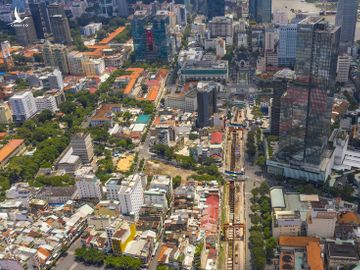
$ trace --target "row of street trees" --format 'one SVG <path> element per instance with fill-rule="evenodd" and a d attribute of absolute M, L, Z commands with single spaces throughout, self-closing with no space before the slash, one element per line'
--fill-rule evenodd
<path fill-rule="evenodd" d="M 251 259 L 253 267 L 253 269 L 259 270 L 263 270 L 265 267 L 267 262 L 270 262 L 274 256 L 274 252 L 277 246 L 277 242 L 275 238 L 272 237 L 271 226 L 272 222 L 271 211 L 271 205 L 269 195 L 269 187 L 265 181 L 259 187 L 252 190 L 251 207 L 252 214 L 250 216 L 252 226 L 250 230 L 250 235 L 249 239 L 251 255 Z"/>
<path fill-rule="evenodd" d="M 98 266 L 105 265 L 105 267 L 114 270 L 137 270 L 141 269 L 142 263 L 140 259 L 123 255 L 119 256 L 115 256 L 103 253 L 102 251 L 92 248 L 81 247 L 75 250 L 75 256 L 76 260 L 85 263 L 83 264 Z"/>

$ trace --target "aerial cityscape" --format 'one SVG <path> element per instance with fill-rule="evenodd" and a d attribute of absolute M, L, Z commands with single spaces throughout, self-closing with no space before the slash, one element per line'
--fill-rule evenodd
<path fill-rule="evenodd" d="M 360 270 L 360 25 L 359 0 L 0 0 L 0 270 L 313 270 Z"/>

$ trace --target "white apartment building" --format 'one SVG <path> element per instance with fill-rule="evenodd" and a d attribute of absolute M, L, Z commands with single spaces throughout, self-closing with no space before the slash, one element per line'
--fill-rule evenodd
<path fill-rule="evenodd" d="M 97 30 L 98 32 L 102 27 L 102 23 L 91 23 L 87 25 L 82 28 L 82 34 L 87 37 L 87 36 L 91 36 L 96 34 Z"/>
<path fill-rule="evenodd" d="M 16 122 L 22 122 L 30 118 L 36 114 L 37 110 L 35 99 L 31 91 L 26 91 L 24 92 L 15 94 L 9 99 L 9 103 L 12 111 L 13 120 Z"/>
<path fill-rule="evenodd" d="M 283 25 L 288 24 L 288 13 L 284 11 L 282 11 L 276 10 L 273 14 L 273 23 L 279 25 Z"/>
<path fill-rule="evenodd" d="M 168 203 L 166 195 L 166 190 L 161 189 L 157 188 L 151 188 L 153 189 L 146 190 L 144 193 L 144 203 L 147 205 L 161 205 L 163 208 L 168 209 Z"/>
<path fill-rule="evenodd" d="M 83 69 L 83 63 L 85 60 L 85 59 L 82 53 L 77 51 L 71 51 L 67 56 L 69 71 L 70 74 L 73 75 L 84 75 L 85 73 Z"/>
<path fill-rule="evenodd" d="M 276 33 L 275 29 L 270 28 L 265 30 L 265 51 L 269 50 L 273 51 L 275 49 L 275 45 L 277 38 L 277 31 Z"/>
<path fill-rule="evenodd" d="M 64 86 L 63 77 L 61 71 L 58 69 L 53 69 L 55 70 L 51 73 L 53 74 L 49 74 L 47 79 L 48 79 L 50 89 L 58 89 L 63 90 Z"/>
<path fill-rule="evenodd" d="M 44 110 L 49 110 L 54 113 L 58 111 L 59 109 L 57 105 L 55 97 L 52 95 L 48 95 L 44 96 L 39 96 L 35 98 L 35 101 L 38 112 L 40 112 Z"/>
<path fill-rule="evenodd" d="M 104 59 L 91 59 L 87 60 L 85 59 L 82 63 L 82 69 L 86 76 L 98 76 L 102 75 L 105 71 L 105 64 Z"/>
<path fill-rule="evenodd" d="M 337 69 L 337 79 L 336 77 L 337 82 L 344 83 L 348 82 L 349 78 L 349 74 L 351 61 L 351 57 L 349 55 L 345 54 L 341 55 L 340 54 L 338 58 Z"/>
<path fill-rule="evenodd" d="M 32 197 L 33 188 L 31 187 L 30 187 L 29 183 L 23 182 L 19 182 L 14 184 L 13 184 L 10 189 L 6 191 L 6 199 L 10 200 L 14 200 L 22 202 L 22 204 L 24 207 L 28 207 L 29 205 L 29 203 Z"/>
<path fill-rule="evenodd" d="M 336 211 L 328 210 L 319 210 L 321 211 L 312 210 L 310 214 L 307 219 L 307 235 L 312 237 L 329 238 L 333 238 L 334 236 L 336 223 L 337 221 L 337 213 Z"/>
<path fill-rule="evenodd" d="M 121 187 L 121 183 L 123 179 L 117 178 L 111 178 L 105 183 L 106 191 L 106 196 L 107 200 L 118 200 L 118 193 Z"/>
<path fill-rule="evenodd" d="M 221 59 L 225 56 L 226 52 L 226 43 L 224 39 L 222 38 L 217 38 L 216 40 L 215 38 L 216 51 L 216 55 L 217 59 Z"/>
<path fill-rule="evenodd" d="M 75 172 L 76 185 L 77 189 L 80 199 L 85 198 L 96 198 L 100 200 L 102 197 L 102 186 L 100 181 L 95 175 L 92 171 L 92 167 L 82 167 Z"/>
<path fill-rule="evenodd" d="M 302 222 L 301 220 L 300 213 L 297 211 L 275 211 L 273 218 L 272 229 L 273 237 L 277 238 L 280 236 L 296 236 L 300 235 L 301 231 L 301 226 Z"/>
<path fill-rule="evenodd" d="M 173 193 L 173 181 L 171 176 L 165 175 L 154 175 L 151 181 L 150 185 L 150 189 L 160 189 L 165 190 L 171 197 Z"/>
<path fill-rule="evenodd" d="M 210 37 L 213 38 L 220 37 L 232 39 L 233 35 L 233 23 L 231 18 L 225 17 L 214 17 L 209 23 L 208 25 L 210 33 Z M 227 43 L 232 44 L 232 42 L 227 39 Z"/>
<path fill-rule="evenodd" d="M 143 182 L 147 180 L 141 179 L 147 176 L 138 174 L 134 174 L 123 180 L 121 184 L 121 187 L 118 193 L 118 198 L 120 202 L 120 206 L 122 214 L 130 214 L 135 216 L 135 219 L 137 219 L 139 211 L 144 202 L 144 187 Z"/>

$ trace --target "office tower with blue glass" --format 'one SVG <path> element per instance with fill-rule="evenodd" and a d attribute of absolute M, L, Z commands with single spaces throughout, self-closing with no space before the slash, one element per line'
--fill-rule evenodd
<path fill-rule="evenodd" d="M 278 54 L 278 62 L 279 66 L 285 67 L 294 68 L 296 60 L 296 54 L 297 32 L 297 24 L 288 24 L 286 25 L 280 25 L 278 29 L 279 33 Z"/>
<path fill-rule="evenodd" d="M 208 18 L 209 20 L 213 18 L 213 17 L 224 16 L 225 14 L 225 1 L 223 0 L 208 0 L 207 5 L 207 11 Z"/>
<path fill-rule="evenodd" d="M 155 61 L 168 62 L 172 54 L 171 51 L 170 41 L 169 24 L 169 18 L 168 11 L 163 11 L 161 10 L 156 12 L 156 15 L 153 16 L 146 11 L 136 11 L 133 18 L 132 23 L 132 35 L 134 43 L 134 48 L 136 61 Z"/>
<path fill-rule="evenodd" d="M 341 27 L 340 46 L 341 52 L 346 52 L 348 48 L 353 46 L 355 34 L 357 19 L 358 8 L 359 0 L 339 0 L 337 6 L 336 21 L 336 25 Z"/>
<path fill-rule="evenodd" d="M 258 23 L 270 23 L 272 19 L 272 0 L 249 0 L 249 15 L 250 19 L 255 21 Z"/>

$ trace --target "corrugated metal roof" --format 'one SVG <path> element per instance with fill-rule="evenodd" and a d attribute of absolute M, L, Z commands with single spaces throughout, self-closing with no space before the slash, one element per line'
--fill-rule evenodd
<path fill-rule="evenodd" d="M 283 192 L 282 188 L 274 188 L 270 190 L 270 192 L 271 204 L 272 208 L 285 208 L 285 204 Z"/>

